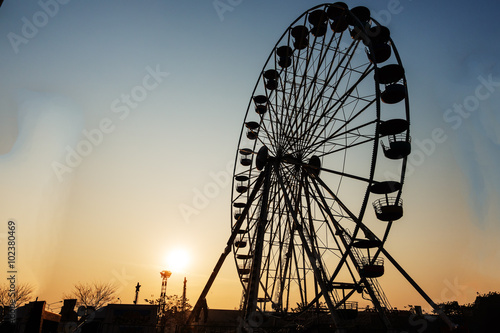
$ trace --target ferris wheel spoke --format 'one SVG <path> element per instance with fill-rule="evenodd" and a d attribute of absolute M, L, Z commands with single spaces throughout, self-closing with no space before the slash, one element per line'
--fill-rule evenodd
<path fill-rule="evenodd" d="M 319 186 L 315 183 L 319 183 L 322 187 L 324 189 L 330 194 L 335 201 L 348 215 L 351 220 L 356 224 L 356 228 L 352 236 L 351 234 L 350 236 L 353 240 L 356 236 L 358 228 L 362 230 L 366 235 L 370 235 L 371 238 L 379 242 L 380 241 L 376 236 L 361 220 L 356 217 L 338 197 L 331 190 L 319 177 L 313 177 L 313 183 L 317 186 Z M 380 246 L 380 250 L 384 247 Z M 347 243 L 345 245 L 347 248 Z M 319 187 L 318 190 L 319 192 Z"/>
<path fill-rule="evenodd" d="M 339 244 L 339 249 L 342 254 L 342 258 L 336 268 L 336 269 L 330 278 L 328 283 L 332 283 L 344 265 L 347 269 L 350 275 L 353 282 L 356 283 L 356 278 L 353 270 L 350 265 L 346 260 L 348 256 L 349 257 L 355 268 L 358 269 L 358 264 L 353 254 L 350 250 L 350 242 L 347 242 L 344 236 L 347 232 L 344 227 L 341 226 L 339 222 L 337 222 L 326 201 L 326 199 L 323 195 L 318 185 L 314 179 L 312 179 L 312 183 L 316 190 L 317 195 L 319 199 L 323 204 L 323 208 L 330 219 L 336 227 L 335 235 L 339 235 L 340 241 L 343 245 L 342 249 Z M 354 236 L 356 235 L 358 227 L 355 228 Z"/>
<path fill-rule="evenodd" d="M 313 197 L 321 213 L 329 232 L 329 234 L 333 239 L 335 243 L 336 247 L 335 248 L 343 254 L 343 245 L 345 248 L 345 244 L 343 242 L 339 242 L 336 235 L 344 231 L 343 227 L 340 224 L 335 217 L 335 215 L 340 215 L 332 212 L 330 208 L 318 187 L 313 187 L 310 182 L 306 182 L 308 183 L 308 193 L 311 193 L 310 197 Z M 329 220 L 332 223 L 328 223 Z"/>
<path fill-rule="evenodd" d="M 320 245 L 319 242 L 321 239 L 317 234 L 314 223 L 314 219 L 312 215 L 312 202 L 309 190 L 309 186 L 307 183 L 306 175 L 303 173 L 303 180 L 305 184 L 305 189 L 304 191 L 307 208 L 306 210 L 307 214 L 307 218 L 309 223 L 309 232 L 308 232 L 310 240 L 310 244 L 312 248 L 320 249 Z M 328 275 L 325 266 L 322 259 L 322 255 L 318 255 L 318 264 L 320 267 L 320 269 L 324 274 L 325 281 Z M 333 231 L 329 225 L 327 225 L 327 229 L 328 228 L 332 237 L 333 235 Z M 339 245 L 335 237 L 333 238 L 336 243 L 338 249 Z M 323 246 L 326 244 L 322 244 Z"/>
<path fill-rule="evenodd" d="M 313 103 L 310 108 L 311 114 L 316 115 L 319 111 L 324 110 L 319 116 L 315 116 L 316 118 L 311 127 L 314 131 L 318 128 L 326 114 L 325 110 L 326 111 L 336 106 L 336 102 L 333 107 L 330 107 L 330 102 L 340 100 L 340 98 L 334 98 L 334 94 L 338 94 L 338 89 L 343 81 L 342 79 L 346 77 L 348 66 L 343 64 L 345 60 L 347 63 L 351 60 L 354 55 L 357 48 L 358 42 L 353 42 L 343 56 L 338 64 L 336 64 L 335 70 L 325 79 L 325 83 L 323 85 L 323 89 Z M 324 93 L 326 92 L 326 88 L 330 90 L 330 95 L 325 98 Z M 336 79 L 335 84 L 330 87 L 329 84 L 335 77 Z M 319 101 L 323 101 L 321 100 L 325 101 L 325 104 L 320 104 Z M 335 66 L 335 64 L 332 60 L 331 67 Z M 307 134 L 307 132 L 301 133 L 302 135 Z M 340 69 L 342 69 L 340 73 L 339 72 Z"/>
<path fill-rule="evenodd" d="M 321 122 L 324 120 L 326 124 L 331 124 L 334 120 L 340 110 L 342 110 L 349 97 L 356 88 L 366 77 L 373 69 L 373 67 L 368 67 L 360 78 L 346 91 L 342 95 L 337 98 L 333 99 L 333 93 L 336 91 L 333 91 L 324 110 L 321 114 L 310 127 L 310 129 L 305 133 L 307 142 L 308 141 L 312 140 L 312 136 L 317 138 L 329 128 L 329 126 L 322 126 L 320 129 Z M 374 99 L 373 99 L 367 103 L 371 104 L 374 102 Z M 335 100 L 332 106 L 329 105 L 332 100 Z M 359 115 L 363 112 L 358 112 Z M 316 131 L 320 128 L 318 132 Z"/>
<path fill-rule="evenodd" d="M 316 114 L 320 106 L 319 102 L 324 98 L 324 94 L 328 88 L 334 92 L 339 88 L 340 82 L 339 77 L 342 78 L 344 77 L 347 70 L 347 64 L 350 60 L 354 54 L 357 48 L 358 42 L 352 42 L 347 50 L 343 52 L 339 51 L 340 47 L 341 35 L 337 40 L 337 44 L 334 50 L 334 53 L 329 64 L 327 73 L 322 84 L 322 88 L 321 89 L 315 98 L 311 99 L 311 102 L 308 108 L 314 112 L 311 114 Z M 341 53 L 342 55 L 338 62 L 332 61 L 337 58 L 337 53 Z M 330 86 L 330 82 L 336 77 L 335 85 Z M 341 73 L 339 75 L 339 69 L 342 69 Z M 332 99 L 330 97 L 328 100 Z"/>
<path fill-rule="evenodd" d="M 324 74 L 327 68 L 329 74 L 334 64 L 332 60 L 328 66 L 324 67 L 323 66 L 327 59 L 327 52 L 336 38 L 334 34 L 333 34 L 327 44 L 325 46 L 325 39 L 323 38 L 317 59 L 314 63 L 315 67 L 308 85 L 307 91 L 302 98 L 302 102 L 300 106 L 299 110 L 307 110 L 310 112 L 296 112 L 297 115 L 295 125 L 297 136 L 301 136 L 306 127 L 310 117 L 317 111 L 313 106 L 313 101 L 318 91 L 324 88 L 322 74 Z M 336 47 L 334 53 L 334 58 L 337 51 Z M 314 42 L 312 48 L 316 47 Z M 307 74 L 303 75 L 307 77 Z M 318 86 L 320 86 L 318 90 Z"/>
<path fill-rule="evenodd" d="M 378 121 L 375 119 L 366 120 L 361 124 L 350 129 L 346 129 L 348 125 L 357 120 L 360 115 L 364 114 L 367 109 L 375 102 L 375 100 L 371 100 L 355 114 L 351 116 L 346 120 L 337 128 L 330 134 L 323 139 L 320 143 L 333 139 L 337 137 L 345 135 L 363 128 L 366 126 L 372 125 Z M 317 139 L 321 137 L 320 133 L 318 133 L 315 140 L 311 144 L 312 148 L 317 145 Z M 332 118 L 329 120 L 331 121 L 334 119 Z M 340 131 L 344 130 L 344 132 Z"/>
<path fill-rule="evenodd" d="M 320 120 L 324 117 L 334 118 L 340 110 L 351 102 L 347 102 L 348 99 L 357 88 L 360 83 L 372 72 L 374 67 L 372 65 L 368 65 L 365 69 L 355 81 L 351 83 L 351 79 L 350 75 L 348 76 L 343 72 L 343 77 L 346 77 L 347 82 L 344 84 L 347 86 L 345 91 L 339 94 L 338 86 L 344 81 L 339 80 L 336 85 L 335 89 L 332 89 L 330 96 L 326 100 L 326 104 L 322 106 L 323 111 L 319 119 Z M 334 113 L 330 113 L 330 112 L 335 109 Z M 334 103 L 331 105 L 332 101 Z"/>
<path fill-rule="evenodd" d="M 249 278 L 248 291 L 248 295 L 245 306 L 248 314 L 257 307 L 258 292 L 260 283 L 261 270 L 263 247 L 267 222 L 267 215 L 269 195 L 271 184 L 270 180 L 271 178 L 271 169 L 267 166 L 262 172 L 264 175 L 262 196 L 259 214 L 257 222 L 255 244 L 253 251 L 253 260 Z"/>
<path fill-rule="evenodd" d="M 297 166 L 300 166 L 307 170 L 310 174 L 312 172 L 323 171 L 341 176 L 357 180 L 368 183 L 371 183 L 372 181 L 371 179 L 348 173 L 343 171 L 339 171 L 322 167 L 314 167 L 308 164 L 298 161 L 287 161 L 287 163 Z"/>
<path fill-rule="evenodd" d="M 271 112 L 268 120 L 271 125 L 273 129 L 273 140 L 274 145 L 279 147 L 282 146 L 284 138 L 283 135 L 283 129 L 285 128 L 285 124 L 289 116 L 288 112 L 289 108 L 287 104 L 286 93 L 285 88 L 287 84 L 286 80 L 282 79 L 280 74 L 280 81 L 283 88 L 283 92 L 277 91 L 273 96 L 273 102 L 269 105 Z M 288 72 L 288 68 L 285 68 L 284 71 L 286 76 Z M 276 149 L 273 151 L 276 152 Z"/>
<path fill-rule="evenodd" d="M 298 261 L 297 255 L 297 251 L 293 250 L 295 251 L 292 251 L 292 256 L 294 264 L 293 266 L 295 269 L 295 278 L 297 281 L 301 302 L 302 305 L 305 301 L 305 298 L 303 286 L 300 282 L 300 281 L 304 281 L 305 283 L 305 275 L 302 279 L 300 275 L 301 274 Z"/>
<path fill-rule="evenodd" d="M 367 134 L 355 133 L 359 130 L 376 123 L 376 120 L 372 120 L 362 125 L 352 128 L 341 133 L 338 133 L 338 131 L 346 127 L 347 123 L 341 126 L 336 132 L 325 138 L 323 138 L 319 141 L 316 141 L 319 137 L 312 143 L 303 149 L 310 154 L 316 152 L 319 148 L 327 145 L 328 144 L 335 144 L 332 142 L 338 139 L 345 141 L 347 139 L 351 139 L 352 144 L 358 139 L 363 138 L 367 139 L 361 143 L 371 142 L 374 138 L 373 134 Z M 345 145 L 348 147 L 352 147 L 352 145 Z"/>
<path fill-rule="evenodd" d="M 326 137 L 321 137 L 317 136 L 315 139 L 306 150 L 309 154 L 313 153 L 317 151 L 321 148 L 325 148 L 329 146 L 334 147 L 340 145 L 346 147 L 346 148 L 353 147 L 360 144 L 374 142 L 372 141 L 376 139 L 373 133 L 362 133 L 358 131 L 365 127 L 370 126 L 376 123 L 375 119 L 364 124 L 352 129 L 347 130 L 342 133 L 337 133 L 330 135 Z M 327 151 L 322 155 L 325 155 L 336 152 L 340 151 L 342 150 L 333 150 L 331 151 Z M 343 129 L 346 125 L 342 125 Z"/>
<path fill-rule="evenodd" d="M 336 268 L 334 273 L 328 277 L 328 275 L 325 275 L 325 280 L 328 281 L 328 285 L 332 286 L 335 279 L 337 275 L 343 267 L 346 267 L 350 275 L 354 285 L 356 285 L 356 281 L 355 276 L 353 272 L 354 270 L 350 267 L 349 263 L 345 261 L 350 253 L 349 248 L 346 248 L 345 251 L 341 248 L 336 237 L 334 239 L 337 245 L 337 247 L 342 254 L 342 258 L 339 262 Z M 326 212 L 323 213 L 326 221 L 328 219 L 326 215 L 328 215 L 331 220 L 335 221 L 334 215 L 329 209 L 325 201 L 325 204 L 322 209 Z M 342 301 L 338 301 L 338 295 L 332 295 L 335 302 L 335 308 L 342 304 Z M 323 292 L 319 292 L 317 296 L 311 303 L 317 301 L 317 299 L 323 295 Z M 334 234 L 332 231 L 332 235 Z"/>
<path fill-rule="evenodd" d="M 271 201 L 275 204 L 272 212 L 270 218 L 270 224 L 269 228 L 268 233 L 270 233 L 268 241 L 269 245 L 267 257 L 268 257 L 268 270 L 274 270 L 274 274 L 275 278 L 271 282 L 273 283 L 272 288 L 273 290 L 272 295 L 276 287 L 277 279 L 278 274 L 281 274 L 282 259 L 283 245 L 284 245 L 282 233 L 286 233 L 287 224 L 285 224 L 285 230 L 281 230 L 281 225 L 279 222 L 282 220 L 283 214 L 277 210 L 282 207 L 277 203 L 281 200 L 280 197 L 281 193 L 276 190 Z M 276 225 L 273 224 L 276 220 Z M 272 244 L 279 244 L 277 246 Z"/>
<path fill-rule="evenodd" d="M 292 255 L 284 255 L 285 247 L 289 241 L 287 253 L 294 247 L 294 236 L 293 225 L 289 220 L 287 212 L 287 208 L 282 206 L 284 194 L 277 187 L 275 190 L 275 200 L 273 201 L 276 205 L 271 218 L 279 223 L 280 222 L 287 221 L 282 228 L 280 223 L 280 230 L 269 236 L 272 237 L 269 241 L 270 250 L 275 249 L 277 246 L 275 257 L 277 257 L 278 263 L 275 269 L 275 274 L 279 274 L 280 278 L 278 294 L 278 303 L 283 302 L 284 284 L 291 279 L 290 274 L 292 274 L 290 262 Z M 279 239 L 278 246 L 271 244 L 276 244 L 275 240 L 278 235 Z M 276 181 L 276 176 L 273 174 L 273 181 Z M 290 183 L 288 186 L 293 187 L 294 183 Z M 273 229 L 268 232 L 272 233 Z"/>
<path fill-rule="evenodd" d="M 277 147 L 278 147 L 277 142 L 278 137 L 275 132 L 271 121 L 269 126 L 267 126 L 265 122 L 262 122 L 262 123 L 259 130 L 259 137 L 264 137 L 266 140 L 259 138 L 259 142 L 264 146 L 268 147 L 272 152 L 276 151 Z M 260 132 L 263 131 L 264 133 Z"/>
<path fill-rule="evenodd" d="M 344 211 L 347 213 L 351 220 L 357 224 L 360 223 L 360 222 L 357 216 L 352 213 L 349 209 L 338 197 L 328 186 L 320 177 L 315 177 L 314 176 L 313 181 L 314 184 L 319 183 L 335 201 L 342 209 Z"/>
<path fill-rule="evenodd" d="M 337 240 L 335 236 L 334 236 L 336 231 L 332 228 L 332 224 L 327 222 L 331 220 L 334 225 L 338 222 L 334 219 L 329 219 L 326 213 L 326 209 L 327 205 L 324 205 L 323 201 L 318 200 L 318 196 L 308 180 L 309 178 L 304 173 L 304 181 L 306 189 L 305 191 L 305 199 L 307 202 L 308 207 L 311 207 L 313 203 L 316 204 L 320 211 L 323 223 L 325 224 L 328 231 L 328 236 L 333 238 L 335 242 L 335 249 L 340 249 L 340 245 Z M 320 241 L 315 237 L 316 245 L 319 246 L 317 242 Z M 311 215 L 312 213 L 310 210 L 309 212 Z M 312 231 L 314 229 L 311 227 Z M 311 217 L 312 220 L 312 214 Z"/>
<path fill-rule="evenodd" d="M 337 88 L 339 87 L 342 80 L 337 80 L 334 86 L 330 87 L 331 91 L 329 98 L 327 98 L 327 104 L 323 105 L 317 104 L 316 108 L 310 107 L 309 113 L 315 117 L 316 119 L 312 121 L 311 125 L 307 128 L 301 133 L 296 130 L 289 134 L 291 136 L 304 137 L 304 141 L 308 141 L 311 131 L 313 132 L 320 126 L 322 119 L 326 116 L 326 112 L 322 112 L 319 116 L 315 115 L 318 113 L 320 105 L 323 110 L 329 110 L 328 104 L 333 100 L 333 95 L 337 92 Z M 347 70 L 347 66 L 341 66 L 345 60 L 349 61 L 354 54 L 355 46 L 349 58 L 347 53 L 343 56 L 340 63 L 338 63 L 335 69 L 331 74 L 329 78 L 326 79 L 326 83 L 323 85 L 325 90 L 328 86 L 328 83 L 334 78 L 338 76 L 338 70 L 342 68 L 340 75 L 340 77 L 344 77 Z M 324 90 L 318 98 L 317 101 L 321 100 L 323 97 Z M 353 43 L 349 49 L 351 51 L 352 46 L 357 44 Z M 335 65 L 332 60 L 331 66 Z"/>
<path fill-rule="evenodd" d="M 344 177 L 345 177 L 357 180 L 368 183 L 369 183 L 372 181 L 368 178 L 359 176 L 347 173 L 342 171 L 338 171 L 330 169 L 324 168 L 325 167 L 321 167 L 316 169 L 319 170 L 334 174 Z"/>
<path fill-rule="evenodd" d="M 372 142 L 376 139 L 373 138 L 369 138 L 355 143 L 351 143 L 343 145 L 341 144 L 335 144 L 335 146 L 340 146 L 339 148 L 321 153 L 316 155 L 318 157 L 322 157 L 328 155 L 330 155 L 344 151 L 351 148 Z"/>
<path fill-rule="evenodd" d="M 310 126 L 307 131 L 302 134 L 306 137 L 305 138 L 304 142 L 311 142 L 315 136 L 317 138 L 322 136 L 327 130 L 329 130 L 335 126 L 337 122 L 343 122 L 346 120 L 341 120 L 340 118 L 336 118 L 338 112 L 342 111 L 343 112 L 345 108 L 349 107 L 350 101 L 348 105 L 347 99 L 351 96 L 352 91 L 345 92 L 344 95 L 337 97 L 332 96 L 338 91 L 334 89 L 331 94 L 325 101 L 322 105 L 317 105 L 324 111 L 319 114 L 314 121 Z M 336 110 L 330 114 L 330 113 L 334 108 Z M 329 104 L 333 103 L 333 105 Z"/>
<path fill-rule="evenodd" d="M 305 110 L 306 101 L 312 100 L 313 96 L 310 94 L 315 91 L 320 77 L 320 73 L 324 71 L 322 65 L 326 58 L 327 53 L 325 51 L 325 40 L 321 38 L 319 54 L 315 59 L 311 59 L 316 46 L 316 42 L 317 38 L 315 36 L 312 46 L 308 47 L 309 51 L 304 72 L 306 73 L 310 63 L 316 68 L 311 70 L 312 77 L 308 82 L 308 75 L 303 73 L 300 87 L 304 87 L 304 93 L 300 96 L 295 96 L 295 103 L 293 109 L 295 110 L 294 114 L 295 114 L 294 120 L 290 124 L 290 129 L 296 128 L 299 136 L 301 132 L 300 130 L 305 122 L 307 124 L 307 119 L 311 113 L 309 112 L 298 112 L 301 110 Z M 327 50 L 335 39 L 335 35 L 334 34 L 326 46 Z M 301 103 L 299 107 L 297 107 L 297 103 Z M 331 62 L 330 67 L 333 66 L 333 62 Z"/>
<path fill-rule="evenodd" d="M 288 290 L 290 290 L 290 281 L 291 261 L 293 255 L 293 251 L 295 244 L 294 245 L 295 231 L 295 226 L 289 220 L 287 224 L 290 230 L 287 250 L 285 256 L 285 261 L 282 272 L 281 276 L 281 280 L 279 292 L 280 302 L 283 302 L 283 298 L 286 286 L 284 285 L 288 285 Z M 288 308 L 288 302 L 286 302 L 285 307 Z"/>
<path fill-rule="evenodd" d="M 296 229 L 300 237 L 302 246 L 307 255 L 310 264 L 316 278 L 320 285 L 320 287 L 323 292 L 325 301 L 335 321 L 338 322 L 338 319 L 334 310 L 334 304 L 329 296 L 327 286 L 323 278 L 323 274 L 319 270 L 314 259 L 316 258 L 315 253 L 312 252 L 308 245 L 307 239 L 304 234 L 304 230 L 297 218 L 292 205 L 287 194 L 286 188 L 283 181 L 282 177 L 280 175 L 279 169 L 276 170 L 277 179 L 282 191 L 286 194 L 284 197 L 291 217 L 293 218 L 293 222 L 296 226 Z"/>
<path fill-rule="evenodd" d="M 301 50 L 299 50 L 297 55 L 293 55 L 293 70 L 290 74 L 291 78 L 286 77 L 285 80 L 290 80 L 290 90 L 288 94 L 284 96 L 283 100 L 289 102 L 286 104 L 281 106 L 282 110 L 282 115 L 286 118 L 284 118 L 282 123 L 287 124 L 281 128 L 281 135 L 282 139 L 281 144 L 285 144 L 287 139 L 286 140 L 286 135 L 287 129 L 290 125 L 290 120 L 296 110 L 296 102 L 299 98 L 299 94 L 301 86 L 299 84 L 298 88 L 296 79 L 297 77 L 297 73 L 301 71 L 299 70 L 301 62 L 296 60 L 300 58 Z"/>
<path fill-rule="evenodd" d="M 346 50 L 340 51 L 341 44 L 343 33 L 337 38 L 337 44 L 333 51 L 333 54 L 331 58 L 333 60 L 337 59 L 337 55 L 342 53 L 342 55 L 338 62 L 331 61 L 326 75 L 321 90 L 316 97 L 312 101 L 310 108 L 316 111 L 315 105 L 323 98 L 325 92 L 330 86 L 330 82 L 335 78 L 337 78 L 337 81 L 332 90 L 336 91 L 335 87 L 338 87 L 340 83 L 338 79 L 339 77 L 343 77 L 347 69 L 347 65 L 354 55 L 359 44 L 359 42 L 353 41 Z M 342 74 L 338 75 L 339 71 L 342 67 Z"/>
<path fill-rule="evenodd" d="M 301 105 L 297 105 L 306 98 L 307 94 L 306 89 L 308 89 L 307 79 L 307 75 L 300 75 L 298 87 L 296 87 L 296 84 L 298 76 L 293 75 L 292 79 L 296 88 L 294 91 L 293 100 L 293 104 L 291 108 L 292 114 L 291 121 L 288 122 L 287 128 L 285 128 L 285 133 L 292 129 L 296 127 L 300 124 L 299 117 L 302 112 L 299 112 L 303 109 Z M 307 72 L 307 68 L 308 69 L 311 62 L 312 49 L 308 46 L 306 54 L 305 61 L 303 72 Z M 299 60 L 301 52 L 300 50 L 296 60 Z M 301 61 L 296 61 L 298 65 Z"/>

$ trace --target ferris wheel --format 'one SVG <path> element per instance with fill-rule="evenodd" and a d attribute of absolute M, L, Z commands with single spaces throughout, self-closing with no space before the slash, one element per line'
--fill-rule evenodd
<path fill-rule="evenodd" d="M 344 2 L 315 6 L 302 14 L 287 28 L 272 50 L 257 80 L 243 122 L 236 155 L 231 203 L 231 236 L 218 266 L 228 252 L 232 251 L 243 290 L 241 307 L 247 318 L 257 312 L 284 317 L 326 307 L 337 327 L 357 315 L 358 299 L 370 300 L 388 328 L 392 325 L 386 315 L 391 306 L 378 281 L 384 274 L 384 261 L 390 261 L 420 294 L 434 307 L 433 302 L 385 249 L 392 225 L 403 216 L 402 192 L 407 158 L 411 151 L 409 101 L 404 67 L 388 28 L 375 21 L 366 7 L 349 8 Z"/>

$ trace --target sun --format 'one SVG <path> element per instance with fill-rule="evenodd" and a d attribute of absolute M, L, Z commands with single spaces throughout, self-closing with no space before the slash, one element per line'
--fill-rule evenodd
<path fill-rule="evenodd" d="M 183 249 L 179 248 L 171 251 L 167 254 L 165 262 L 166 266 L 165 268 L 170 271 L 174 273 L 185 273 L 189 262 L 189 253 Z"/>

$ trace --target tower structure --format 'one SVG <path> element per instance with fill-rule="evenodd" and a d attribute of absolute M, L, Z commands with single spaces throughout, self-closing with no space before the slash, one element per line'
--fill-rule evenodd
<path fill-rule="evenodd" d="M 160 297 L 160 309 L 162 313 L 164 312 L 166 303 L 166 295 L 167 281 L 169 277 L 170 277 L 172 273 L 169 271 L 165 270 L 160 272 L 162 280 L 162 283 Z"/>

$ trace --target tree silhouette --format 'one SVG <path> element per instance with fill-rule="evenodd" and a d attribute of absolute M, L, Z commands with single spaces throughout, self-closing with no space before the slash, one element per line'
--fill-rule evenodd
<path fill-rule="evenodd" d="M 472 309 L 474 325 L 478 332 L 493 332 L 498 331 L 498 317 L 500 306 L 500 292 L 490 292 L 486 294 L 478 294 L 476 298 Z"/>
<path fill-rule="evenodd" d="M 97 282 L 87 283 L 80 283 L 75 284 L 71 293 L 63 296 L 65 298 L 72 298 L 77 299 L 77 305 L 80 306 L 92 307 L 97 310 L 110 303 L 116 300 L 117 298 L 116 294 L 117 290 L 116 286 L 110 283 Z"/>
<path fill-rule="evenodd" d="M 184 306 L 184 309 L 183 306 L 182 301 L 182 297 L 177 295 L 167 295 L 165 301 L 165 313 L 173 313 L 185 311 L 189 311 L 192 307 L 189 303 L 189 299 L 186 298 Z M 144 299 L 144 301 L 152 305 L 159 305 L 160 303 L 160 298 L 156 298 L 158 299 Z"/>
<path fill-rule="evenodd" d="M 26 283 L 21 283 L 16 285 L 15 290 L 15 309 L 23 305 L 28 302 L 34 297 L 32 295 L 35 288 L 31 285 Z M 13 299 L 9 284 L 2 284 L 0 287 L 0 305 L 3 307 L 10 307 Z"/>
<path fill-rule="evenodd" d="M 471 308 L 473 304 L 461 305 L 456 301 L 449 301 L 447 302 L 439 303 L 438 306 L 447 316 L 463 316 L 466 310 Z M 437 313 L 437 311 L 433 310 L 434 313 Z"/>
<path fill-rule="evenodd" d="M 459 325 L 459 326 L 468 327 L 472 333 L 493 332 L 498 330 L 497 318 L 500 307 L 500 292 L 490 292 L 485 294 L 480 294 L 478 293 L 474 302 L 467 304 L 460 304 L 456 301 L 451 301 L 438 304 L 441 310 L 452 319 L 452 321 Z M 435 309 L 433 312 L 436 313 Z"/>
<path fill-rule="evenodd" d="M 161 325 L 166 326 L 171 326 L 180 325 L 184 324 L 186 319 L 185 312 L 190 310 L 193 307 L 189 304 L 189 300 L 186 298 L 183 305 L 182 297 L 177 295 L 167 295 L 165 300 L 165 304 L 164 311 L 160 315 Z M 160 305 L 160 298 L 155 299 L 145 299 L 146 302 L 152 305 Z"/>

